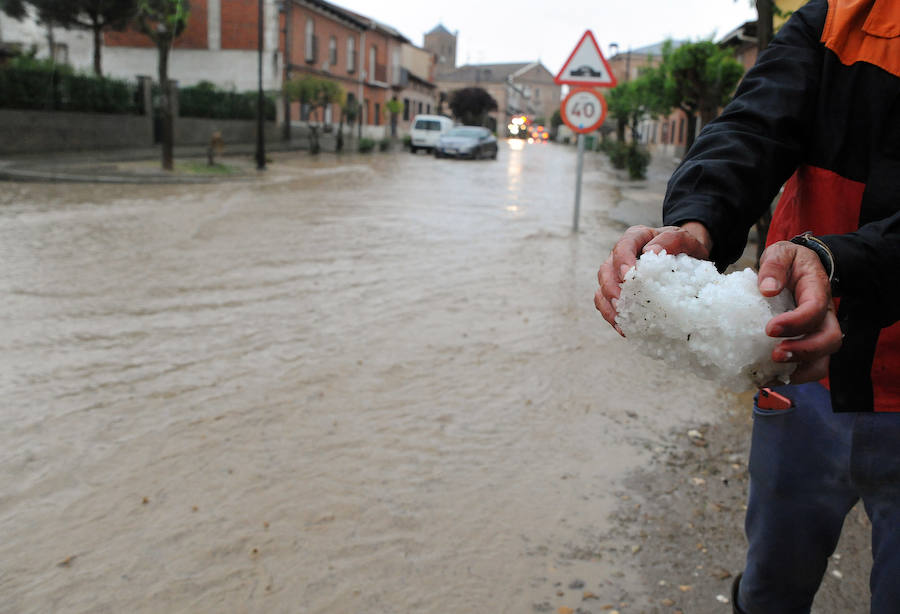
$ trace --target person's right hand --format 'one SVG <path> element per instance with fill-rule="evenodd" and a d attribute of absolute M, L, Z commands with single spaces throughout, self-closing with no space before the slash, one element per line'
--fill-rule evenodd
<path fill-rule="evenodd" d="M 615 321 L 617 313 L 616 306 L 621 293 L 620 286 L 626 273 L 634 266 L 639 255 L 644 252 L 651 251 L 658 253 L 663 250 L 672 255 L 683 253 L 699 259 L 708 259 L 711 247 L 711 238 L 706 227 L 698 222 L 688 222 L 681 227 L 671 226 L 652 228 L 644 226 L 633 226 L 626 231 L 613 248 L 611 254 L 601 266 L 598 273 L 599 287 L 594 296 L 595 306 L 620 335 L 625 336 Z"/>

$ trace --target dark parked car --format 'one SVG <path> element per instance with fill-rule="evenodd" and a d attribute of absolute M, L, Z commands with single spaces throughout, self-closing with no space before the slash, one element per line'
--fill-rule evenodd
<path fill-rule="evenodd" d="M 464 157 L 473 159 L 486 158 L 497 159 L 498 147 L 497 141 L 491 131 L 486 128 L 475 126 L 457 126 L 444 133 L 439 139 L 434 151 L 435 157 Z"/>

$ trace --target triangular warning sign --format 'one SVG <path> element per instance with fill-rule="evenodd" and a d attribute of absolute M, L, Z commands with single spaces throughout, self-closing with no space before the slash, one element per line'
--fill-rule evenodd
<path fill-rule="evenodd" d="M 563 67 L 554 79 L 557 84 L 579 85 L 592 87 L 601 86 L 615 87 L 617 82 L 591 31 L 587 30 L 582 37 Z"/>

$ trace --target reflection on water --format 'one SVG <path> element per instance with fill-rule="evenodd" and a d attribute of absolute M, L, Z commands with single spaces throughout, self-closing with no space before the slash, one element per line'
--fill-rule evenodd
<path fill-rule="evenodd" d="M 573 150 L 508 141 L 497 161 L 469 162 L 408 155 L 276 157 L 263 181 L 212 186 L 107 186 L 6 184 L 0 192 L 0 268 L 3 428 L 0 432 L 0 612 L 423 612 L 531 612 L 534 603 L 557 602 L 555 583 L 583 577 L 595 588 L 615 563 L 578 554 L 601 550 L 620 475 L 642 458 L 644 443 L 692 410 L 672 399 L 713 406 L 712 393 L 677 394 L 681 379 L 633 355 L 592 310 L 594 274 L 618 230 L 603 225 L 610 194 L 597 182 L 585 187 L 584 233 L 573 237 L 569 232 Z M 637 390 L 627 382 L 635 372 L 650 373 L 649 388 Z"/>

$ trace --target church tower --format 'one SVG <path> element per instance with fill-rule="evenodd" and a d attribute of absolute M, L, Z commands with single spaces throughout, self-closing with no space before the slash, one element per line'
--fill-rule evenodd
<path fill-rule="evenodd" d="M 456 56 L 457 34 L 447 30 L 443 25 L 439 24 L 429 32 L 424 35 L 424 48 L 436 55 L 435 73 L 438 75 L 452 71 L 456 68 Z"/>

